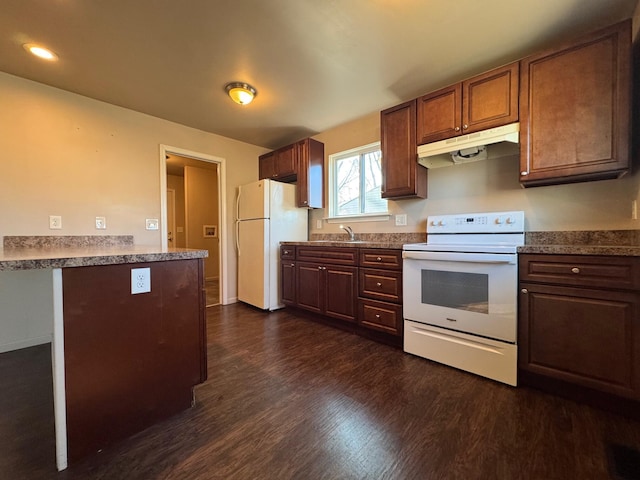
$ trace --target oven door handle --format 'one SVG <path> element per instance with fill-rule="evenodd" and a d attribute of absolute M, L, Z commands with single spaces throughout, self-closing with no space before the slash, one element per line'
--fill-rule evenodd
<path fill-rule="evenodd" d="M 477 263 L 488 264 L 517 264 L 517 254 L 503 254 L 481 253 L 440 252 L 410 251 L 403 251 L 402 255 L 403 259 L 416 260 L 444 261 L 451 262 Z"/>

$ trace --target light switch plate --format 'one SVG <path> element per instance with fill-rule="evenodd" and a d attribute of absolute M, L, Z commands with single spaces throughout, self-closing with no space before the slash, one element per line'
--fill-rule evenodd
<path fill-rule="evenodd" d="M 98 229 L 106 229 L 106 217 L 95 217 L 95 228 Z"/>
<path fill-rule="evenodd" d="M 407 224 L 407 214 L 397 214 L 399 215 L 395 215 L 395 225 L 398 226 L 406 226 Z"/>
<path fill-rule="evenodd" d="M 131 269 L 131 293 L 134 294 L 149 293 L 151 290 L 150 272 L 150 268 L 148 267 L 146 268 L 137 268 Z"/>

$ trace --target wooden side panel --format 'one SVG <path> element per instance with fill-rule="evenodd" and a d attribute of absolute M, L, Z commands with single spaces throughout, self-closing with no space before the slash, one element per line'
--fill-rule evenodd
<path fill-rule="evenodd" d="M 68 444 L 70 460 L 74 460 L 139 431 L 166 417 L 189 407 L 192 399 L 192 387 L 206 378 L 206 362 L 203 345 L 204 313 L 202 291 L 202 260 L 175 261 L 73 268 L 63 269 L 63 283 Z M 131 295 L 131 268 L 151 268 L 151 293 Z"/>

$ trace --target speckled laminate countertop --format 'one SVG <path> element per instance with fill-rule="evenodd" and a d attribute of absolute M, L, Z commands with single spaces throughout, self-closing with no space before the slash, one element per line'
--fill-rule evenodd
<path fill-rule="evenodd" d="M 132 235 L 100 236 L 3 236 L 3 248 L 0 248 L 0 270 L 20 270 L 58 268 L 135 263 L 200 258 L 208 257 L 208 252 L 204 250 L 178 248 L 164 249 L 159 247 L 143 246 L 134 246 Z"/>
<path fill-rule="evenodd" d="M 306 241 L 289 241 L 281 242 L 282 245 L 322 246 L 331 247 L 358 248 L 373 248 L 396 249 L 402 249 L 403 245 L 409 243 L 422 243 L 426 241 L 426 233 L 369 233 L 355 234 L 356 241 L 350 242 L 346 234 L 341 233 L 339 234 L 311 234 L 310 240 Z"/>
<path fill-rule="evenodd" d="M 0 271 L 7 270 L 20 270 L 90 266 L 164 261 L 185 259 L 204 258 L 208 256 L 208 252 L 204 250 L 173 248 L 164 250 L 158 247 L 132 246 L 120 246 L 116 247 L 40 247 L 16 248 L 0 249 Z"/>
<path fill-rule="evenodd" d="M 543 232 L 526 232 L 525 237 L 525 245 L 518 248 L 518 253 L 539 254 L 582 255 L 640 256 L 640 230 L 613 230 L 609 231 L 565 231 Z"/>

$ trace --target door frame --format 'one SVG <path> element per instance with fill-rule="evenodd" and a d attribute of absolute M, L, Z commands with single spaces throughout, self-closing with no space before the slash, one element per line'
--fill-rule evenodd
<path fill-rule="evenodd" d="M 225 159 L 223 158 L 168 145 L 160 144 L 159 148 L 160 160 L 160 188 L 161 210 L 161 222 L 160 220 L 162 248 L 164 249 L 168 248 L 167 233 L 167 181 L 166 156 L 172 154 L 193 159 L 199 161 L 207 162 L 216 164 L 218 169 L 218 217 L 220 220 L 218 236 L 219 236 L 219 266 L 218 277 L 220 280 L 220 301 L 223 306 L 232 302 L 227 297 L 228 287 L 227 236 L 226 173 Z"/>
<path fill-rule="evenodd" d="M 174 242 L 173 246 L 175 247 L 176 232 L 175 207 L 175 189 L 171 188 L 167 188 L 167 229 L 173 231 L 172 241 Z M 173 212 L 172 218 L 172 222 L 169 221 L 169 212 Z M 167 239 L 167 245 L 168 243 L 168 237 Z"/>

